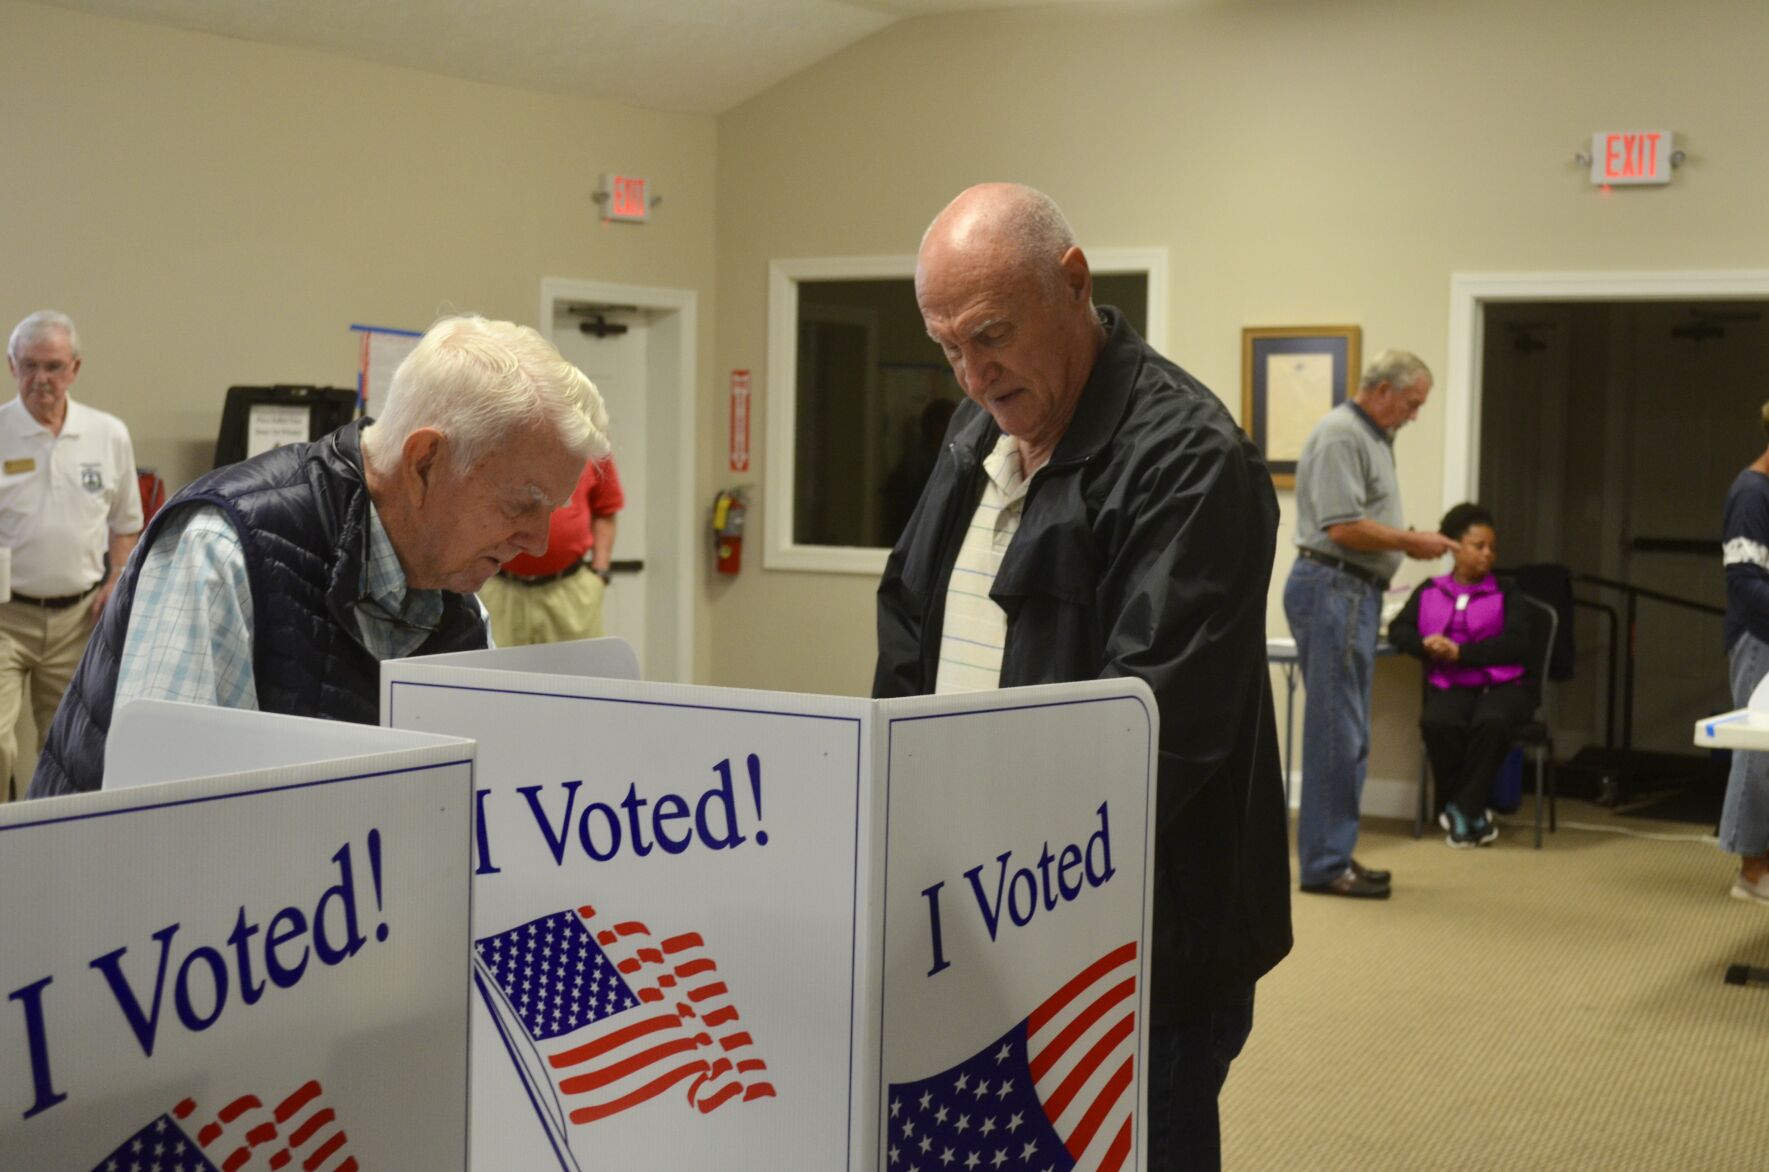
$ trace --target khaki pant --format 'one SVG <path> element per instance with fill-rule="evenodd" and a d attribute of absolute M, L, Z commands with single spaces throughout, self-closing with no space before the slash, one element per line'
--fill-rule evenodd
<path fill-rule="evenodd" d="M 601 637 L 604 585 L 597 575 L 586 568 L 565 578 L 533 586 L 494 576 L 478 592 L 491 617 L 493 638 L 500 648 L 559 642 Z"/>
<path fill-rule="evenodd" d="M 74 674 L 93 629 L 90 619 L 91 597 L 63 609 L 49 609 L 17 601 L 0 603 L 0 800 L 6 799 L 6 779 L 15 778 L 11 790 L 22 800 L 31 778 L 14 776 L 19 756 L 16 728 L 24 695 L 29 692 L 39 751 L 56 710 Z"/>

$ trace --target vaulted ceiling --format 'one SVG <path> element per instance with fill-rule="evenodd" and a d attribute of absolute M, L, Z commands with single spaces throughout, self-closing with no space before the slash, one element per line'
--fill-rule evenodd
<path fill-rule="evenodd" d="M 657 110 L 715 115 L 898 20 L 920 15 L 1058 4 L 1112 4 L 1124 0 L 47 0 L 61 7 L 264 43 L 313 49 L 489 83 L 580 95 Z M 1141 0 L 1140 7 L 1182 4 L 1188 0 Z"/>

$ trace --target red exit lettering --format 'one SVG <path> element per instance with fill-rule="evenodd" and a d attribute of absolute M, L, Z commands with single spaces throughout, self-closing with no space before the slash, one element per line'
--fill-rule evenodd
<path fill-rule="evenodd" d="M 1606 138 L 1606 148 L 1604 154 L 1604 178 L 1611 181 L 1641 180 L 1656 177 L 1658 170 L 1658 156 L 1661 134 L 1656 132 L 1610 134 Z"/>
<path fill-rule="evenodd" d="M 646 212 L 645 199 L 645 179 L 616 176 L 614 180 L 613 203 L 613 215 L 625 217 L 642 218 Z"/>

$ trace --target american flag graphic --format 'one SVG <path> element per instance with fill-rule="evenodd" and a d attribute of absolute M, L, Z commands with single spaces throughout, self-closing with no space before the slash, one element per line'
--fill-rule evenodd
<path fill-rule="evenodd" d="M 201 1111 L 195 1101 L 187 1098 L 143 1126 L 93 1166 L 93 1172 L 281 1172 L 359 1172 L 357 1162 L 346 1150 L 347 1138 L 317 1081 L 309 1081 L 284 1099 L 268 1105 L 253 1094 L 234 1098 L 215 1112 Z"/>
<path fill-rule="evenodd" d="M 1061 987 L 1026 1018 L 968 1060 L 923 1080 L 890 1085 L 884 1133 L 887 1172 L 1004 1172 L 1110 1172 L 1130 1166 L 1134 1137 L 1136 1026 L 1136 943 L 1132 941 L 1104 955 Z"/>
<path fill-rule="evenodd" d="M 565 1136 L 568 1125 L 590 1125 L 676 1089 L 699 1113 L 707 1113 L 733 1101 L 751 1101 L 777 1094 L 700 934 L 689 933 L 658 939 L 638 921 L 611 922 L 587 905 L 542 917 L 476 941 L 476 981 L 532 1093 L 538 1092 L 556 1140 Z"/>

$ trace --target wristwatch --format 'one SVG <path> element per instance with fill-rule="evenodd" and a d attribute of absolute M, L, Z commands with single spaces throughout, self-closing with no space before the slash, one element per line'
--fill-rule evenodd
<path fill-rule="evenodd" d="M 590 570 L 595 575 L 606 585 L 610 584 L 611 578 L 611 570 L 604 568 L 600 569 L 592 566 Z"/>

